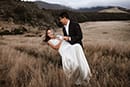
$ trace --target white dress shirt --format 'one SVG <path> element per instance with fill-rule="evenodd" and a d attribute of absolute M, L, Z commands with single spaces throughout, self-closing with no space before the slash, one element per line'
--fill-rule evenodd
<path fill-rule="evenodd" d="M 69 35 L 69 28 L 70 20 L 68 20 L 67 25 L 64 25 L 67 35 Z"/>

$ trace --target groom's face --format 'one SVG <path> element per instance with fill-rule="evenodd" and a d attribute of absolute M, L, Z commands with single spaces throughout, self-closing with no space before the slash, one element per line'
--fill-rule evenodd
<path fill-rule="evenodd" d="M 65 17 L 61 18 L 63 17 L 59 17 L 59 21 L 64 25 L 68 24 L 66 22 L 67 19 Z"/>

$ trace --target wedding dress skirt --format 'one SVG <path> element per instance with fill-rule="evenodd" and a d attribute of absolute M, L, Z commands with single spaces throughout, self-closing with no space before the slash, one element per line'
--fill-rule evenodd
<path fill-rule="evenodd" d="M 86 58 L 83 51 L 82 47 L 78 44 L 76 44 L 72 45 L 68 43 L 69 42 L 63 40 L 63 42 L 62 42 L 60 47 L 59 50 L 58 50 L 62 58 L 62 63 L 63 69 L 66 75 L 70 78 L 74 78 L 76 82 L 76 84 L 80 84 L 83 80 L 87 80 L 88 81 L 91 74 L 91 72 Z"/>

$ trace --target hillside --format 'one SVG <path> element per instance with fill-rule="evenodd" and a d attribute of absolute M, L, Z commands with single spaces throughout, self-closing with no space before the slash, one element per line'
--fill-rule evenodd
<path fill-rule="evenodd" d="M 121 9 L 117 7 L 112 7 L 114 8 L 109 8 L 101 10 L 98 12 L 105 13 L 128 13 L 128 12 Z"/>
<path fill-rule="evenodd" d="M 4 21 L 10 21 L 10 19 L 15 23 L 25 24 L 26 23 L 30 24 L 34 26 L 45 25 L 49 25 L 47 24 L 54 25 L 54 21 L 53 21 L 54 19 L 52 15 L 48 12 L 40 9 L 32 2 L 24 2 L 17 0 L 19 1 L 15 0 L 2 0 L 4 1 L 0 1 L 0 19 Z"/>
<path fill-rule="evenodd" d="M 41 9 L 60 9 L 58 10 L 63 9 L 71 9 L 71 8 L 57 4 L 52 4 L 41 1 L 38 1 L 34 2 L 36 5 L 39 5 L 37 6 Z"/>
<path fill-rule="evenodd" d="M 3 0 L 1 1 L 0 2 L 0 19 L 6 21 L 13 21 L 15 23 L 25 24 L 26 23 L 30 24 L 34 26 L 56 26 L 55 22 L 56 20 L 56 18 L 61 12 L 66 11 L 70 14 L 71 19 L 72 19 L 78 22 L 92 21 L 111 20 L 128 20 L 130 19 L 129 16 L 130 14 L 119 7 L 115 9 L 117 10 L 113 10 L 112 14 L 105 12 L 103 12 L 105 8 L 105 11 L 106 11 L 107 8 L 112 9 L 108 7 L 97 7 L 88 9 L 92 11 L 85 11 L 86 8 L 85 7 L 83 12 L 83 9 L 75 10 L 73 10 L 69 8 L 63 6 L 52 4 L 42 2 L 37 2 L 41 7 L 42 5 L 42 10 L 36 3 L 36 2 L 25 2 L 18 0 Z M 97 13 L 97 12 L 101 12 L 102 13 Z M 57 8 L 59 7 L 60 9 Z M 118 9 L 118 13 L 117 11 Z"/>
<path fill-rule="evenodd" d="M 59 5 L 44 3 L 44 6 L 47 8 L 39 8 L 39 6 L 34 2 L 25 2 L 18 0 L 1 0 L 0 3 L 0 34 L 23 34 L 23 32 L 30 31 L 30 29 L 32 30 L 32 28 L 29 28 L 27 27 L 33 27 L 35 31 L 42 30 L 46 29 L 46 27 L 50 26 L 55 28 L 59 26 L 60 27 L 61 25 L 58 20 L 58 18 L 57 18 L 60 13 L 65 11 L 69 13 L 71 20 L 78 22 L 95 21 L 104 21 L 121 20 L 130 20 L 130 15 L 129 10 L 127 10 L 123 8 L 116 8 L 116 10 L 113 10 L 113 12 L 102 12 L 98 11 L 102 9 L 102 11 L 103 11 L 103 7 L 92 8 L 91 11 L 85 11 L 85 8 L 84 11 L 80 11 L 80 9 L 78 10 L 74 10 L 67 8 L 63 6 L 60 6 L 64 8 L 63 9 L 48 9 L 51 8 L 55 7 L 57 8 Z M 16 25 L 18 25 L 18 27 L 14 27 Z M 34 28 L 37 27 L 36 29 Z M 108 8 L 104 8 L 106 9 Z M 111 9 L 110 7 L 109 9 Z M 108 10 L 104 10 L 106 11 Z M 11 25 L 12 27 L 10 27 Z"/>

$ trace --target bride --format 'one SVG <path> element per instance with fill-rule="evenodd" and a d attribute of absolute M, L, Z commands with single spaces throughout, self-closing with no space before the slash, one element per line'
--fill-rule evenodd
<path fill-rule="evenodd" d="M 75 84 L 79 85 L 80 84 L 85 80 L 89 81 L 88 80 L 90 79 L 91 73 L 88 63 L 85 56 L 82 48 L 81 45 L 77 44 L 72 45 L 70 44 L 66 41 L 64 39 L 62 36 L 56 36 L 53 31 L 54 30 L 48 29 L 46 31 L 45 39 L 44 41 L 48 43 L 50 47 L 51 46 L 54 49 L 58 50 L 58 51 L 60 54 L 62 58 L 62 64 L 64 72 L 69 79 L 72 79 L 72 77 L 74 81 L 75 79 Z"/>

